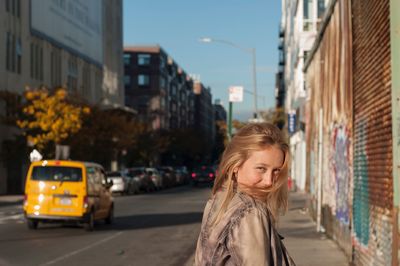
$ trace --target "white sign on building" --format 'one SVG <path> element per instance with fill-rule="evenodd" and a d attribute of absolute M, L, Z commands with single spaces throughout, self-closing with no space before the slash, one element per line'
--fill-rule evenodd
<path fill-rule="evenodd" d="M 229 88 L 229 102 L 242 102 L 243 100 L 243 87 L 241 86 L 232 86 L 230 87 Z"/>
<path fill-rule="evenodd" d="M 102 17 L 103 1 L 95 0 L 30 0 L 31 12 L 30 16 L 31 20 L 31 29 L 32 33 L 46 39 L 55 44 L 89 59 L 99 64 L 103 64 L 103 36 Z"/>

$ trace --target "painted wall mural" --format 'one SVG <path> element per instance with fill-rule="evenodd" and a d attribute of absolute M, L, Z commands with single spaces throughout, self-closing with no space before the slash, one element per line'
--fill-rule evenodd
<path fill-rule="evenodd" d="M 351 172 L 351 160 L 349 151 L 351 143 L 351 138 L 349 132 L 345 126 L 340 125 L 336 125 L 333 129 L 332 134 L 332 148 L 333 153 L 331 162 L 336 185 L 335 189 L 336 199 L 336 218 L 341 222 L 345 224 L 349 224 L 349 212 L 350 214 L 349 205 L 349 191 Z"/>
<path fill-rule="evenodd" d="M 354 164 L 354 188 L 353 211 L 353 224 L 355 236 L 356 240 L 363 245 L 367 246 L 369 241 L 370 229 L 370 220 L 369 199 L 368 172 L 368 160 L 366 150 L 366 128 L 367 124 L 365 120 L 360 123 L 360 127 L 356 128 L 356 133 L 358 136 L 358 141 L 355 145 Z"/>

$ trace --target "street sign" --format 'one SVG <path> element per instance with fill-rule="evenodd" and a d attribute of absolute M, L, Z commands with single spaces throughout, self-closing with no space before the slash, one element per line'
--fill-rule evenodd
<path fill-rule="evenodd" d="M 243 87 L 241 86 L 232 86 L 230 87 L 229 88 L 229 102 L 242 102 L 243 100 Z"/>
<path fill-rule="evenodd" d="M 296 112 L 291 111 L 290 113 L 289 111 L 288 118 L 288 128 L 289 134 L 291 134 L 295 133 L 296 127 Z"/>

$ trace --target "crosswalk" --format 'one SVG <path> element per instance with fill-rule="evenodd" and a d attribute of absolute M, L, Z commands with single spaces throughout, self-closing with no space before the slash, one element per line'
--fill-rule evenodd
<path fill-rule="evenodd" d="M 5 208 L 0 208 L 0 225 L 4 224 L 15 223 L 24 223 L 24 218 L 22 206 L 17 206 L 10 208 L 11 207 Z"/>

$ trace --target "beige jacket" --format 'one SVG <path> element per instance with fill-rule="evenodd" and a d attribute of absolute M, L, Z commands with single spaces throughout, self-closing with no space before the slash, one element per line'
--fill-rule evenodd
<path fill-rule="evenodd" d="M 236 192 L 227 209 L 227 211 L 219 223 L 212 228 L 210 224 L 222 203 L 225 191 L 217 192 L 207 203 L 203 216 L 201 231 L 198 239 L 195 260 L 195 265 L 199 266 L 208 265 L 252 265 L 256 266 L 265 265 L 286 265 L 291 266 L 295 264 L 289 255 L 271 221 L 271 217 L 269 211 L 259 202 L 247 195 L 241 192 Z"/>

